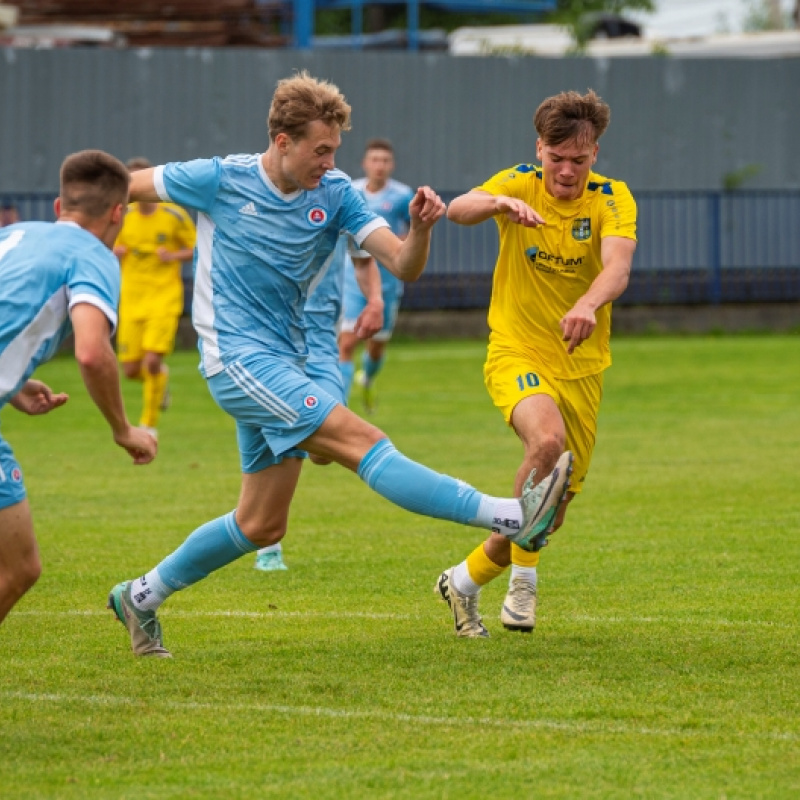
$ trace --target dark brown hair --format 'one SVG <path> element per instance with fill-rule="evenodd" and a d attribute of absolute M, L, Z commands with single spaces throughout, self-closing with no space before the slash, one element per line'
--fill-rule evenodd
<path fill-rule="evenodd" d="M 130 180 L 129 171 L 122 162 L 105 152 L 98 150 L 85 150 L 70 155 L 63 161 L 60 172 L 60 194 L 62 210 L 80 212 L 91 218 L 100 217 L 116 205 L 127 203 Z"/>
<path fill-rule="evenodd" d="M 588 90 L 586 94 L 582 95 L 574 91 L 567 91 L 545 99 L 538 108 L 534 116 L 534 126 L 540 138 L 547 145 L 557 145 L 574 140 L 581 145 L 595 144 L 606 130 L 610 121 L 610 107 L 592 90 Z"/>
<path fill-rule="evenodd" d="M 382 150 L 393 154 L 394 152 L 392 144 L 388 139 L 382 138 L 374 138 L 367 141 L 364 152 L 365 154 L 371 150 Z"/>

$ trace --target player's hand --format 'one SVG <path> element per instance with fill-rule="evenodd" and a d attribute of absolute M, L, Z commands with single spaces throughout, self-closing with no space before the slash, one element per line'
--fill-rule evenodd
<path fill-rule="evenodd" d="M 560 320 L 563 341 L 568 342 L 567 351 L 570 356 L 594 331 L 597 323 L 594 311 L 587 307 L 582 307 L 580 301 Z"/>
<path fill-rule="evenodd" d="M 54 393 L 47 385 L 40 381 L 31 379 L 27 381 L 18 393 L 9 402 L 18 410 L 30 415 L 38 415 L 45 414 L 65 404 L 68 400 L 68 395 L 64 393 Z"/>
<path fill-rule="evenodd" d="M 157 441 L 151 434 L 141 428 L 129 426 L 125 433 L 114 437 L 116 443 L 127 451 L 136 465 L 141 465 L 150 463 L 155 457 L 157 452 Z"/>
<path fill-rule="evenodd" d="M 165 248 L 161 247 L 156 249 L 156 254 L 160 261 L 164 263 L 174 260 L 173 253 Z"/>
<path fill-rule="evenodd" d="M 113 248 L 113 253 L 117 258 L 121 258 L 127 255 L 128 248 L 123 245 L 115 245 Z"/>
<path fill-rule="evenodd" d="M 408 207 L 412 226 L 416 228 L 424 227 L 429 228 L 446 213 L 446 206 L 437 193 L 427 186 L 418 188 Z"/>
<path fill-rule="evenodd" d="M 354 328 L 354 332 L 360 339 L 365 340 L 370 338 L 379 332 L 383 326 L 383 302 L 379 303 L 368 303 L 357 319 Z"/>
<path fill-rule="evenodd" d="M 543 217 L 526 203 L 520 199 L 506 196 L 498 196 L 496 199 L 496 212 L 503 214 L 511 221 L 522 226 L 533 228 L 547 224 Z"/>

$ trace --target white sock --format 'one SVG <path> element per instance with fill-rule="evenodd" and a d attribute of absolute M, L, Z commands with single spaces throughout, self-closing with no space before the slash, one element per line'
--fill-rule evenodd
<path fill-rule="evenodd" d="M 521 578 L 535 587 L 537 586 L 537 568 L 515 565 L 513 563 L 509 579 L 510 583 L 516 578 Z"/>
<path fill-rule="evenodd" d="M 174 591 L 162 582 L 155 568 L 139 578 L 133 580 L 131 586 L 131 596 L 133 604 L 137 609 L 143 611 L 156 610 Z"/>
<path fill-rule="evenodd" d="M 483 495 L 481 499 L 477 514 L 473 524 L 478 527 L 490 528 L 492 531 L 508 537 L 519 531 L 523 522 L 523 513 L 521 503 L 517 498 L 498 498 L 487 495 Z"/>
<path fill-rule="evenodd" d="M 451 582 L 455 589 L 460 593 L 469 596 L 477 595 L 481 587 L 473 581 L 469 573 L 466 559 L 452 569 L 451 576 Z"/>
<path fill-rule="evenodd" d="M 257 552 L 260 556 L 262 554 L 275 552 L 280 553 L 282 552 L 282 546 L 280 542 L 279 542 L 272 545 L 261 548 L 259 548 Z"/>

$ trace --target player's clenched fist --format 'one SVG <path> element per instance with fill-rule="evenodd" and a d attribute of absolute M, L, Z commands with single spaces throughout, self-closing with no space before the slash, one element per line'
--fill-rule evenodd
<path fill-rule="evenodd" d="M 409 205 L 409 209 L 412 225 L 416 223 L 422 223 L 430 227 L 446 213 L 446 206 L 437 193 L 433 191 L 429 186 L 417 188 L 417 192 Z"/>

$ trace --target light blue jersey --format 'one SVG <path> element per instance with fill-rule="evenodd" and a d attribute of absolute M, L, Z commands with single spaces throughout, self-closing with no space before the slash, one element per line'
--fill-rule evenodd
<path fill-rule="evenodd" d="M 306 330 L 306 337 L 310 361 L 332 360 L 338 363 L 339 358 L 338 339 L 338 329 L 342 312 L 342 302 L 344 275 L 346 264 L 352 265 L 347 246 L 348 237 L 344 235 L 339 238 L 334 250 L 312 286 L 305 306 L 303 319 Z"/>
<path fill-rule="evenodd" d="M 160 198 L 199 211 L 194 267 L 195 285 L 192 316 L 199 338 L 202 374 L 210 378 L 234 362 L 253 353 L 265 353 L 303 365 L 307 352 L 302 313 L 310 285 L 330 255 L 342 230 L 350 232 L 359 247 L 370 233 L 387 223 L 369 210 L 345 174 L 335 169 L 325 174 L 316 189 L 283 194 L 266 175 L 260 153 L 169 164 L 155 169 L 154 182 Z"/>
<path fill-rule="evenodd" d="M 77 304 L 88 303 L 97 307 L 108 317 L 112 330 L 116 327 L 120 287 L 119 261 L 95 236 L 73 223 L 25 222 L 0 229 L 0 409 L 14 397 L 40 364 L 52 357 L 72 330 L 69 310 Z M 26 497 L 22 471 L 8 443 L 0 435 L 0 509 L 19 503 Z"/>
<path fill-rule="evenodd" d="M 414 191 L 408 186 L 391 178 L 381 191 L 373 193 L 366 190 L 367 178 L 363 177 L 353 181 L 353 187 L 364 197 L 367 207 L 376 214 L 385 219 L 393 233 L 404 238 L 410 227 L 409 205 L 414 196 Z M 359 301 L 360 290 L 355 277 L 354 268 L 351 263 L 346 270 L 344 287 L 345 305 L 344 313 L 347 323 L 353 323 L 363 309 L 366 301 Z M 397 308 L 403 293 L 404 283 L 390 272 L 386 267 L 378 262 L 381 278 L 382 292 L 385 308 Z M 394 312 L 393 316 L 389 315 L 393 327 Z"/>
<path fill-rule="evenodd" d="M 68 309 L 79 303 L 89 303 L 101 309 L 111 323 L 112 330 L 116 327 L 120 288 L 119 263 L 113 254 L 97 237 L 73 223 L 25 222 L 0 229 L 0 408 L 13 397 L 41 363 L 52 357 L 72 330 Z"/>

